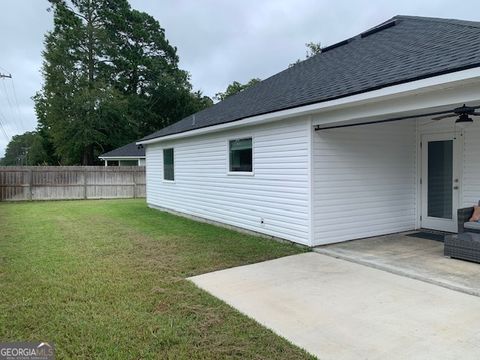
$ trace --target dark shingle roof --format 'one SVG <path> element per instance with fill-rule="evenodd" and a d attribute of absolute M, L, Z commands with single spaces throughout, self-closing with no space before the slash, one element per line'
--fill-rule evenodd
<path fill-rule="evenodd" d="M 322 102 L 393 85 L 469 68 L 480 66 L 480 22 L 406 16 L 397 16 L 373 28 L 381 31 L 369 31 L 349 39 L 347 43 L 337 47 L 333 46 L 329 49 L 273 76 L 244 91 L 195 114 L 195 123 L 191 116 L 143 138 L 145 140 L 238 120 L 249 117 L 309 104 Z"/>
<path fill-rule="evenodd" d="M 133 142 L 103 154 L 99 156 L 100 158 L 107 157 L 124 157 L 128 156 L 135 157 L 145 157 L 145 148 L 141 147 L 139 149 L 135 142 Z"/>

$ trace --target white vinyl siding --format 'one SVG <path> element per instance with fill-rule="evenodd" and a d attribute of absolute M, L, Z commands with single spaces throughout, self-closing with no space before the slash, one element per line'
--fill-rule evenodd
<path fill-rule="evenodd" d="M 478 203 L 480 199 L 480 118 L 475 117 L 474 124 L 468 127 L 464 130 L 463 177 L 463 195 L 461 199 L 460 207 L 467 207 Z"/>
<path fill-rule="evenodd" d="M 176 140 L 146 146 L 147 168 L 147 200 L 148 204 L 278 237 L 305 244 L 310 244 L 309 221 L 310 223 L 309 153 L 310 121 L 305 118 L 297 118 L 284 121 Z M 244 176 L 229 174 L 229 139 L 253 138 L 253 174 Z M 163 183 L 163 148 L 175 147 L 175 183 Z"/>
<path fill-rule="evenodd" d="M 416 224 L 416 126 L 414 121 L 394 122 L 318 131 L 313 135 L 313 209 L 314 245 L 330 243 L 414 229 Z"/>
<path fill-rule="evenodd" d="M 461 136 L 459 129 L 454 127 L 453 121 L 433 122 L 429 120 L 410 120 L 319 131 L 313 131 L 308 118 L 297 118 L 277 122 L 147 145 L 147 202 L 152 205 L 313 246 L 415 229 L 420 222 L 421 205 L 419 183 L 420 160 L 417 152 L 420 135 L 455 131 Z M 460 159 L 460 207 L 473 205 L 480 199 L 480 125 L 477 119 L 473 125 L 465 129 L 463 137 L 463 152 Z M 229 140 L 252 137 L 253 171 L 248 174 L 233 174 L 229 172 Z M 163 182 L 163 149 L 175 147 L 175 183 Z"/>
<path fill-rule="evenodd" d="M 138 166 L 138 159 L 134 159 L 136 160 L 119 160 L 119 166 Z"/>

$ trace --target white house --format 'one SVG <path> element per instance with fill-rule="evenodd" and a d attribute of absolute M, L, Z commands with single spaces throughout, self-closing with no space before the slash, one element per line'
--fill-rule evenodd
<path fill-rule="evenodd" d="M 228 99 L 138 141 L 146 147 L 147 202 L 150 207 L 172 211 L 277 237 L 312 246 L 421 228 L 456 232 L 456 213 L 458 208 L 476 204 L 480 198 L 480 117 L 475 117 L 475 107 L 480 107 L 480 23 L 458 20 L 397 16 L 355 37 L 323 49 L 322 53 L 291 67 Z"/>
<path fill-rule="evenodd" d="M 143 146 L 138 145 L 134 142 L 110 151 L 99 156 L 99 160 L 100 159 L 104 161 L 105 166 L 145 166 L 145 150 Z"/>

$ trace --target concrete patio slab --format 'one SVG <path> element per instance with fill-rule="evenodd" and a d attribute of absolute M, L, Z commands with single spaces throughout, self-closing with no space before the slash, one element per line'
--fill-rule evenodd
<path fill-rule="evenodd" d="M 408 236 L 409 232 L 352 241 L 318 247 L 314 251 L 342 259 L 369 266 L 386 271 L 420 280 L 470 294 L 480 296 L 480 264 L 444 257 L 443 252 L 443 243 L 436 241 Z"/>
<path fill-rule="evenodd" d="M 189 278 L 197 285 L 302 348 L 322 359 L 478 359 L 480 352 L 480 299 L 474 296 L 316 253 L 307 253 L 264 262 L 210 273 Z"/>

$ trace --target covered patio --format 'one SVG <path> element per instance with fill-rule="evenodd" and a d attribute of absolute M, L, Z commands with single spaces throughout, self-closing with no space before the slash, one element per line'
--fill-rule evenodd
<path fill-rule="evenodd" d="M 312 180 L 313 205 L 312 209 L 313 245 L 317 246 L 420 229 L 428 229 L 453 233 L 457 232 L 457 210 L 478 204 L 480 197 L 480 186 L 477 180 L 480 173 L 480 148 L 477 143 L 480 136 L 480 123 L 477 110 L 480 106 L 479 77 L 474 79 L 444 78 L 448 86 L 440 86 L 420 81 L 415 86 L 393 96 L 383 93 L 387 90 L 378 90 L 376 101 L 362 99 L 355 105 L 323 111 L 312 116 Z"/>
<path fill-rule="evenodd" d="M 326 255 L 407 277 L 473 295 L 480 296 L 480 264 L 449 258 L 443 255 L 444 244 L 442 242 L 423 238 L 415 237 L 416 231 L 400 233 L 316 247 L 314 251 Z"/>

